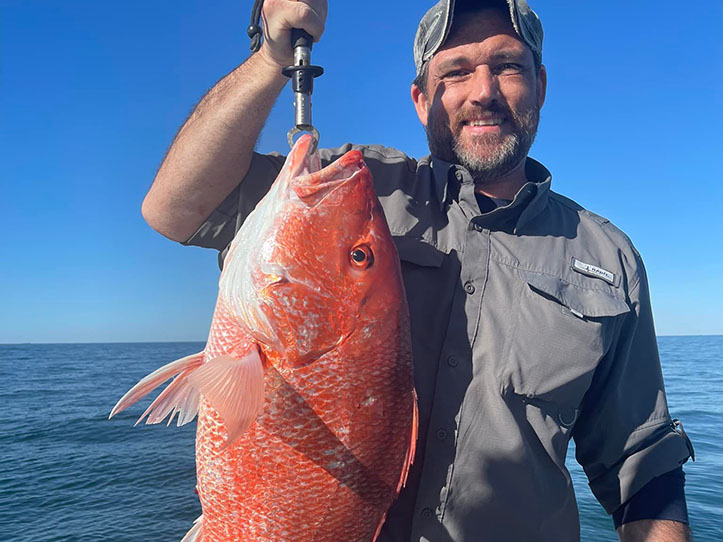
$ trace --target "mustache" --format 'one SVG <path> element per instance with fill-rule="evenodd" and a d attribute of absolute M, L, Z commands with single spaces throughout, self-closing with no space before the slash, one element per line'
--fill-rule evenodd
<path fill-rule="evenodd" d="M 454 125 L 458 126 L 466 121 L 489 117 L 497 117 L 514 118 L 512 111 L 506 106 L 497 102 L 492 102 L 486 106 L 466 105 L 455 113 L 453 126 Z"/>
<path fill-rule="evenodd" d="M 443 114 L 438 113 L 434 115 L 432 110 L 428 111 L 427 118 L 428 124 L 432 123 L 439 127 L 445 127 L 451 131 L 453 126 L 459 128 L 464 122 L 493 116 L 506 118 L 515 121 L 516 117 L 508 106 L 496 102 L 492 102 L 485 106 L 480 106 L 467 104 L 457 111 L 455 113 L 453 117 Z"/>

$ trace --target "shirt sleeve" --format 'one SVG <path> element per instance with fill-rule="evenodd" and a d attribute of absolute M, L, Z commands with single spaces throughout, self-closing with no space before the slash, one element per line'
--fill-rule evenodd
<path fill-rule="evenodd" d="M 247 174 L 234 189 L 211 214 L 191 237 L 181 244 L 215 249 L 219 251 L 219 266 L 222 267 L 224 258 L 229 245 L 243 222 L 267 192 L 283 166 L 286 157 L 277 153 L 266 155 L 254 153 Z"/>
<path fill-rule="evenodd" d="M 690 457 L 692 450 L 690 442 L 677 421 L 671 419 L 668 409 L 658 352 L 645 270 L 636 252 L 635 257 L 637 269 L 629 275 L 632 284 L 628 294 L 629 312 L 616 318 L 608 331 L 614 335 L 611 347 L 599 365 L 590 388 L 583 401 L 580 417 L 573 431 L 576 444 L 576 458 L 586 472 L 592 492 L 610 515 L 653 479 L 680 466 Z"/>

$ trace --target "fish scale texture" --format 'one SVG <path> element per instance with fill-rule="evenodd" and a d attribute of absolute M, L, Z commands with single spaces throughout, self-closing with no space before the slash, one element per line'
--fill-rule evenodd
<path fill-rule="evenodd" d="M 413 400 L 398 390 L 410 389 L 411 353 L 398 338 L 408 331 L 408 319 L 401 313 L 391 327 L 388 322 L 360 322 L 367 331 L 304 367 L 279 371 L 267 368 L 265 380 L 266 399 L 262 413 L 251 428 L 232 447 L 224 448 L 226 433 L 224 424 L 212 408 L 204 402 L 200 410 L 196 445 L 198 484 L 204 517 L 203 542 L 228 541 L 330 541 L 370 542 L 386 511 L 395 497 L 409 446 Z M 206 353 L 208 359 L 245 347 L 246 341 L 239 341 L 239 330 L 227 311 L 219 303 Z M 282 360 L 269 358 L 268 365 L 283 366 Z"/>

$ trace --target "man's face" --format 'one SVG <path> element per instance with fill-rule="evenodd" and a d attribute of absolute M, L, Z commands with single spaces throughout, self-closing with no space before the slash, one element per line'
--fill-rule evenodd
<path fill-rule="evenodd" d="M 426 94 L 413 84 L 412 95 L 420 119 L 425 126 L 431 152 L 439 158 L 466 166 L 477 183 L 499 179 L 523 163 L 535 136 L 539 119 L 539 111 L 544 101 L 546 78 L 544 67 L 537 73 L 532 52 L 518 38 L 507 15 L 497 10 L 487 9 L 471 15 L 455 26 L 445 45 L 429 61 Z"/>

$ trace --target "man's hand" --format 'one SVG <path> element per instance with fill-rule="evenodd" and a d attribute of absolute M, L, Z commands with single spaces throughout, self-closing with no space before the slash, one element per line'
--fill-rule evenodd
<path fill-rule="evenodd" d="M 293 51 L 291 45 L 291 29 L 296 28 L 304 30 L 312 36 L 315 42 L 318 42 L 323 32 L 327 15 L 327 0 L 265 0 L 262 12 L 264 35 L 264 42 L 259 52 L 269 62 L 281 67 L 293 64 Z"/>
<path fill-rule="evenodd" d="M 617 530 L 620 542 L 691 542 L 690 531 L 688 526 L 680 522 L 665 520 L 641 520 L 622 524 Z"/>
<path fill-rule="evenodd" d="M 323 32 L 327 11 L 327 0 L 265 0 L 262 13 L 265 39 L 260 50 L 215 85 L 201 101 L 177 135 L 160 168 L 143 205 L 142 212 L 148 224 L 164 235 L 176 241 L 186 241 L 234 188 L 247 173 L 258 136 L 278 96 L 289 79 L 281 73 L 281 68 L 293 64 L 293 53 L 291 45 L 291 28 L 305 29 L 317 42 Z"/>

